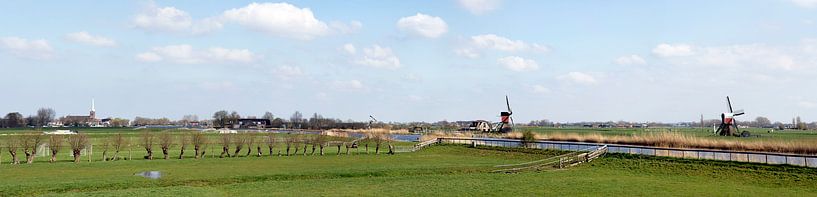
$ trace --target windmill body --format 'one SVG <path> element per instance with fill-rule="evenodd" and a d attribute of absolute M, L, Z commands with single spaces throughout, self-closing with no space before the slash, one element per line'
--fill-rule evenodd
<path fill-rule="evenodd" d="M 732 107 L 730 98 L 727 95 L 727 102 L 728 112 L 722 113 L 721 118 L 722 122 L 716 131 L 717 134 L 723 136 L 732 136 L 740 134 L 743 135 L 748 135 L 748 133 L 744 134 L 740 133 L 736 119 L 736 117 L 744 114 L 743 110 L 734 111 Z"/>

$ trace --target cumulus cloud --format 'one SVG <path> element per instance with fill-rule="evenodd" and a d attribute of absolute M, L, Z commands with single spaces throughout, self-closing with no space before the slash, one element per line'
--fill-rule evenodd
<path fill-rule="evenodd" d="M 669 44 L 664 43 L 657 45 L 652 51 L 652 53 L 660 57 L 670 57 L 689 56 L 694 54 L 693 48 L 691 45 L 685 44 Z"/>
<path fill-rule="evenodd" d="M 375 68 L 396 69 L 401 67 L 400 61 L 398 57 L 394 54 L 390 48 L 386 47 L 382 47 L 378 45 L 372 45 L 371 47 L 363 48 L 361 53 L 357 55 L 354 45 L 350 44 L 346 44 L 343 48 L 351 55 L 355 55 L 353 63 L 367 66 Z"/>
<path fill-rule="evenodd" d="M 791 2 L 800 7 L 807 8 L 813 8 L 817 7 L 817 0 L 791 0 Z"/>
<path fill-rule="evenodd" d="M 495 10 L 500 6 L 501 2 L 500 0 L 457 0 L 458 4 L 473 14 L 477 14 L 478 15 L 486 13 Z"/>
<path fill-rule="evenodd" d="M 53 49 L 46 40 L 42 39 L 34 40 L 29 40 L 24 38 L 14 37 L 2 37 L 0 40 L 0 47 L 6 52 L 10 54 L 19 58 L 30 59 L 49 59 L 53 57 L 54 50 Z"/>
<path fill-rule="evenodd" d="M 515 56 L 510 56 L 506 57 L 500 58 L 496 61 L 502 65 L 506 68 L 510 70 L 519 72 L 526 71 L 530 71 L 537 70 L 539 67 L 537 63 L 533 60 L 527 59 L 521 57 Z"/>
<path fill-rule="evenodd" d="M 186 11 L 178 9 L 174 7 L 159 7 L 153 3 L 150 3 L 146 8 L 135 16 L 132 20 L 133 26 L 137 28 L 152 32 L 169 32 L 192 33 L 196 34 L 209 32 L 217 29 L 221 29 L 223 25 L 219 18 L 207 18 L 202 20 L 196 21 Z"/>
<path fill-rule="evenodd" d="M 579 72 L 570 72 L 566 74 L 558 77 L 556 77 L 560 80 L 579 84 L 588 85 L 596 84 L 597 82 L 596 78 L 591 75 L 585 73 Z"/>
<path fill-rule="evenodd" d="M 274 68 L 272 71 L 273 74 L 280 79 L 287 80 L 299 77 L 305 74 L 303 72 L 300 68 L 301 67 L 290 66 L 281 66 Z"/>
<path fill-rule="evenodd" d="M 641 57 L 637 55 L 629 55 L 627 56 L 622 56 L 616 59 L 615 59 L 614 63 L 618 64 L 619 65 L 646 65 L 646 61 Z"/>
<path fill-rule="evenodd" d="M 136 55 L 136 59 L 146 62 L 168 61 L 181 64 L 195 64 L 219 62 L 228 62 L 251 63 L 261 58 L 252 52 L 246 49 L 229 49 L 218 47 L 212 47 L 205 50 L 194 49 L 191 45 L 167 45 L 169 46 L 157 47 L 153 47 L 150 51 L 142 53 Z"/>
<path fill-rule="evenodd" d="M 67 39 L 74 42 L 91 45 L 98 46 L 107 47 L 111 47 L 116 46 L 116 42 L 112 39 L 106 37 L 100 36 L 96 36 L 92 35 L 87 32 L 83 31 L 80 32 L 70 33 L 66 35 L 66 39 Z"/>
<path fill-rule="evenodd" d="M 465 47 L 459 48 L 454 50 L 454 53 L 459 56 L 470 58 L 477 58 L 481 56 L 479 51 L 492 50 L 515 53 L 522 52 L 536 52 L 545 53 L 550 51 L 549 47 L 539 44 L 533 43 L 529 43 L 519 40 L 514 40 L 493 34 L 485 34 L 483 35 L 478 35 L 470 37 L 467 42 Z"/>
<path fill-rule="evenodd" d="M 241 8 L 233 9 L 225 11 L 223 15 L 225 20 L 234 22 L 254 30 L 277 36 L 308 40 L 330 33 L 330 27 L 324 22 L 317 19 L 309 8 L 299 8 L 293 5 L 286 3 L 253 3 Z"/>
<path fill-rule="evenodd" d="M 329 24 L 330 28 L 339 33 L 346 34 L 356 33 L 357 32 L 362 28 L 363 24 L 359 21 L 354 20 L 348 23 L 347 23 L 336 21 L 332 22 Z"/>
<path fill-rule="evenodd" d="M 443 19 L 439 17 L 426 15 L 427 14 L 418 13 L 415 15 L 401 18 L 397 23 L 397 27 L 401 30 L 410 34 L 424 37 L 429 38 L 437 38 L 441 36 L 447 32 L 448 28 L 447 23 Z"/>

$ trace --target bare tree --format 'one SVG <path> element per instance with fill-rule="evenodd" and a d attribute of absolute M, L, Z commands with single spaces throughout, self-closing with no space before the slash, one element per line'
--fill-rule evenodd
<path fill-rule="evenodd" d="M 119 153 L 122 149 L 124 147 L 128 146 L 129 143 L 120 132 L 110 137 L 110 141 L 112 146 L 114 150 L 114 154 L 111 160 L 118 160 L 119 158 Z"/>
<path fill-rule="evenodd" d="M 21 146 L 23 147 L 25 155 L 26 155 L 26 162 L 29 164 L 33 163 L 33 161 L 36 155 L 39 145 L 42 144 L 43 140 L 44 137 L 42 133 L 29 133 L 25 134 L 22 134 Z"/>
<path fill-rule="evenodd" d="M 319 147 L 319 153 L 320 155 L 324 155 L 324 148 L 327 141 L 327 136 L 323 134 L 319 134 L 314 138 L 313 143 L 313 151 L 314 153 L 314 148 L 316 143 Z"/>
<path fill-rule="evenodd" d="M 271 132 L 268 132 L 265 137 L 265 141 L 267 145 L 269 152 L 269 156 L 272 156 L 274 147 L 275 145 L 275 134 Z"/>
<path fill-rule="evenodd" d="M 189 140 L 187 136 L 188 135 L 181 134 L 183 135 L 179 135 L 179 144 L 180 150 L 179 159 L 183 159 L 184 155 L 184 152 L 187 146 Z"/>
<path fill-rule="evenodd" d="M 235 147 L 235 152 L 233 153 L 233 157 L 238 157 L 239 154 L 242 149 L 243 151 L 243 148 L 246 142 L 246 136 L 242 134 L 237 134 L 233 136 L 233 143 Z"/>
<path fill-rule="evenodd" d="M 303 142 L 303 155 L 306 156 L 307 154 L 307 149 L 309 144 L 311 144 L 311 139 L 308 135 L 304 135 L 302 138 Z M 313 154 L 315 149 L 313 145 L 313 147 L 312 152 Z"/>
<path fill-rule="evenodd" d="M 36 124 L 34 124 L 38 127 L 41 127 L 47 124 L 52 121 L 55 117 L 56 115 L 55 111 L 51 108 L 40 108 L 37 112 L 35 119 Z"/>
<path fill-rule="evenodd" d="M 382 143 L 384 142 L 383 135 L 379 133 L 376 133 L 373 139 L 376 145 L 375 152 L 375 154 L 379 154 L 379 151 Z"/>
<path fill-rule="evenodd" d="M 72 150 L 72 154 L 74 158 L 74 163 L 79 163 L 79 162 L 81 158 L 81 152 L 88 144 L 89 146 L 89 141 L 87 135 L 83 133 L 79 133 L 81 134 L 77 134 L 69 136 L 68 140 L 68 144 L 69 144 Z"/>
<path fill-rule="evenodd" d="M 288 133 L 285 140 L 286 146 L 286 156 L 290 156 L 290 151 L 292 144 L 293 146 L 294 138 L 293 140 L 294 136 L 289 135 Z"/>
<path fill-rule="evenodd" d="M 141 134 L 141 146 L 146 150 L 147 154 L 144 158 L 145 159 L 152 160 L 153 158 L 153 153 L 152 149 L 155 142 L 155 138 L 153 134 L 150 132 L 146 131 Z"/>
<path fill-rule="evenodd" d="M 17 135 L 13 135 L 7 138 L 6 137 L 6 142 L 5 144 L 9 153 L 10 153 L 12 161 L 11 163 L 14 164 L 19 164 L 19 161 L 17 157 L 17 152 L 19 148 L 20 144 L 20 137 Z"/>
<path fill-rule="evenodd" d="M 248 132 L 244 134 L 245 141 L 247 148 L 247 152 L 245 156 L 246 157 L 248 157 L 250 155 L 253 148 L 253 146 L 255 142 L 255 138 L 256 136 L 252 133 L 251 133 Z"/>
<path fill-rule="evenodd" d="M 222 152 L 220 156 L 220 158 L 224 158 L 225 154 L 226 154 L 227 157 L 230 157 L 229 149 L 230 145 L 232 142 L 232 134 L 221 134 L 221 138 Z"/>
<path fill-rule="evenodd" d="M 107 153 L 110 145 L 110 141 L 106 140 L 103 140 L 102 143 L 102 151 L 103 149 L 102 157 L 102 161 L 108 161 L 107 157 Z"/>
<path fill-rule="evenodd" d="M 62 135 L 52 135 L 50 136 L 49 137 L 49 147 L 51 155 L 50 163 L 51 162 L 52 163 L 56 162 L 56 157 L 60 149 L 62 148 L 63 144 L 63 140 L 64 140 Z"/>
<path fill-rule="evenodd" d="M 171 133 L 167 132 L 163 132 L 159 135 L 160 145 L 162 150 L 163 156 L 163 157 L 165 160 L 169 159 L 169 150 L 171 147 L 173 143 L 173 137 Z"/>
<path fill-rule="evenodd" d="M 205 135 L 200 132 L 194 132 L 191 137 L 191 143 L 193 144 L 195 153 L 195 158 L 197 159 L 201 158 L 205 155 L 204 154 L 200 154 L 200 152 L 203 152 L 204 148 L 203 146 L 207 143 L 207 139 Z"/>

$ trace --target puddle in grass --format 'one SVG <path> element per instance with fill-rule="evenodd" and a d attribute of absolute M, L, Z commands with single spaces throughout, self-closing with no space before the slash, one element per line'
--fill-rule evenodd
<path fill-rule="evenodd" d="M 162 174 L 160 171 L 147 171 L 143 172 L 140 172 L 135 174 L 136 176 L 140 176 L 151 179 L 157 179 L 161 178 Z"/>

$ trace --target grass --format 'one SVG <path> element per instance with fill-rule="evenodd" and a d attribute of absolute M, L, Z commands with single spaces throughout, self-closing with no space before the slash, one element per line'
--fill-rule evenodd
<path fill-rule="evenodd" d="M 788 166 L 774 166 L 715 161 L 691 160 L 611 154 L 591 163 L 563 170 L 530 171 L 512 174 L 490 173 L 495 165 L 531 161 L 562 153 L 556 151 L 497 148 L 477 149 L 453 145 L 431 147 L 418 152 L 389 155 L 307 156 L 187 160 L 141 160 L 122 162 L 66 163 L 37 163 L 30 165 L 0 165 L 0 196 L 38 195 L 51 196 L 120 196 L 125 195 L 148 196 L 293 196 L 428 196 L 550 196 L 578 195 L 639 196 L 808 196 L 817 194 L 817 169 Z M 162 179 L 152 180 L 132 175 L 145 170 L 159 170 L 166 174 Z"/>

